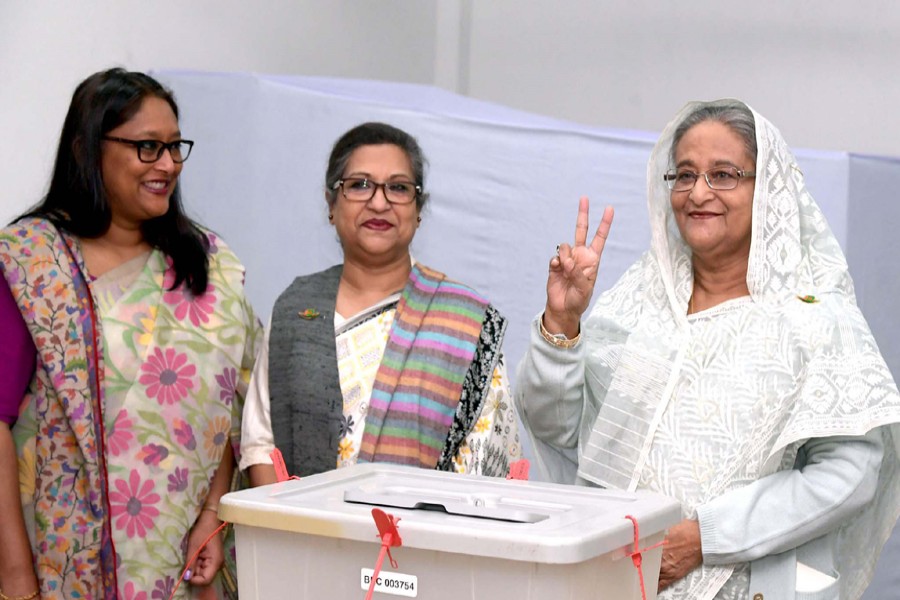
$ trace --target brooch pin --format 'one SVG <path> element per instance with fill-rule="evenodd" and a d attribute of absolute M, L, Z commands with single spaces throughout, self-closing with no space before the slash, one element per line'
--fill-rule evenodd
<path fill-rule="evenodd" d="M 798 294 L 797 298 L 803 302 L 811 304 L 814 303 L 818 303 L 819 301 L 815 296 L 811 295 L 799 296 Z"/>
<path fill-rule="evenodd" d="M 298 316 L 303 319 L 308 320 L 312 320 L 320 316 L 320 314 L 317 310 L 312 308 L 309 308 L 302 311 L 298 312 Z"/>

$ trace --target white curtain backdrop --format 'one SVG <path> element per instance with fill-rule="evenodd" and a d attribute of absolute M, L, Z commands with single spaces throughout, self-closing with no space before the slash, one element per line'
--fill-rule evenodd
<path fill-rule="evenodd" d="M 528 322 L 543 306 L 547 264 L 557 243 L 572 240 L 578 197 L 585 194 L 592 200 L 592 229 L 597 223 L 604 204 L 615 205 L 616 217 L 602 264 L 598 289 L 606 289 L 649 244 L 646 204 L 646 164 L 656 133 L 602 129 L 556 120 L 466 98 L 430 86 L 344 79 L 162 71 L 155 74 L 174 89 L 182 111 L 182 133 L 197 144 L 182 176 L 184 199 L 190 213 L 224 237 L 246 264 L 250 298 L 264 320 L 276 296 L 297 275 L 313 272 L 340 261 L 340 249 L 327 217 L 324 199 L 324 174 L 331 145 L 345 130 L 364 121 L 379 120 L 401 127 L 417 137 L 430 163 L 425 185 L 432 195 L 412 248 L 416 258 L 479 289 L 511 320 L 505 348 L 508 364 L 514 367 L 524 350 Z M 890 247 L 900 248 L 885 223 L 900 215 L 900 203 L 891 201 L 900 185 L 900 160 L 797 149 L 796 154 L 812 192 L 848 256 L 863 309 L 894 373 L 900 373 L 900 348 L 891 335 L 897 324 L 892 308 L 900 285 L 900 265 Z"/>

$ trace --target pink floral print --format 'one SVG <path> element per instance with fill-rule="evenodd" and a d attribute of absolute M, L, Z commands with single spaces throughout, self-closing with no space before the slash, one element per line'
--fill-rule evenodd
<path fill-rule="evenodd" d="M 132 469 L 128 482 L 122 479 L 114 480 L 114 490 L 110 491 L 109 498 L 114 525 L 118 529 L 125 529 L 129 538 L 139 537 L 145 538 L 149 529 L 153 528 L 154 520 L 159 515 L 159 511 L 154 505 L 160 501 L 160 496 L 153 492 L 154 485 L 152 481 L 148 480 L 141 482 L 138 470 Z"/>
<path fill-rule="evenodd" d="M 176 418 L 173 422 L 173 433 L 174 431 L 176 441 L 190 451 L 193 451 L 196 447 L 196 440 L 191 425 L 182 419 Z"/>
<path fill-rule="evenodd" d="M 153 353 L 141 367 L 143 374 L 138 381 L 147 387 L 147 395 L 152 398 L 156 398 L 160 405 L 167 404 L 172 404 L 188 395 L 189 391 L 194 388 L 193 378 L 196 373 L 196 366 L 187 363 L 187 355 L 177 353 L 173 348 L 167 348 L 164 353 L 160 348 L 155 348 Z"/>
<path fill-rule="evenodd" d="M 133 423 L 128 414 L 128 410 L 124 409 L 118 413 L 115 421 L 114 426 L 108 436 L 107 443 L 109 452 L 114 456 L 118 456 L 127 452 L 132 439 L 134 438 L 132 431 L 133 427 Z"/>
<path fill-rule="evenodd" d="M 164 303 L 174 306 L 174 316 L 182 322 L 188 316 L 193 326 L 199 326 L 201 322 L 205 324 L 209 322 L 209 316 L 215 310 L 216 298 L 212 285 L 208 286 L 206 292 L 200 296 L 194 296 L 187 286 L 182 286 L 174 291 L 166 291 L 163 296 Z M 174 270 L 170 268 L 166 272 L 164 280 L 164 289 L 168 290 L 174 282 L 175 276 Z"/>
<path fill-rule="evenodd" d="M 137 592 L 134 584 L 132 581 L 128 581 L 124 587 L 124 596 L 125 600 L 147 600 L 147 593 L 143 591 Z"/>

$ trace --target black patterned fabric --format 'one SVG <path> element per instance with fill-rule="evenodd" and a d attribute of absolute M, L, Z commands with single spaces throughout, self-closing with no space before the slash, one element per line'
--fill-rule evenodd
<path fill-rule="evenodd" d="M 440 458 L 435 468 L 444 471 L 454 471 L 453 459 L 457 454 L 462 443 L 472 430 L 482 412 L 485 400 L 490 389 L 493 373 L 502 359 L 501 346 L 508 322 L 493 306 L 489 305 L 486 312 L 478 344 L 472 364 L 466 374 L 458 407 Z M 481 468 L 481 474 L 491 476 L 507 476 L 509 469 L 508 455 L 499 451 L 485 454 Z"/>

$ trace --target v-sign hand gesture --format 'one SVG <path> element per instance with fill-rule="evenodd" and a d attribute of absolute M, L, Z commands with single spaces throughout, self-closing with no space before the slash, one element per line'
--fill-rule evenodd
<path fill-rule="evenodd" d="M 558 255 L 553 257 L 550 262 L 547 286 L 547 302 L 544 314 L 544 327 L 551 333 L 561 333 L 570 339 L 578 335 L 581 316 L 589 305 L 596 280 L 601 256 L 609 233 L 615 210 L 610 206 L 606 207 L 601 221 L 589 245 L 586 245 L 589 223 L 589 202 L 587 197 L 582 197 L 579 202 L 579 207 L 576 225 L 574 245 L 561 244 L 558 249 Z"/>

